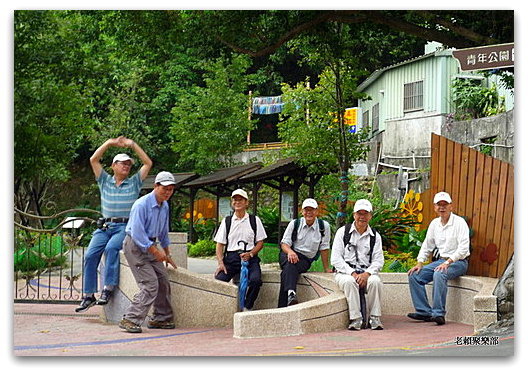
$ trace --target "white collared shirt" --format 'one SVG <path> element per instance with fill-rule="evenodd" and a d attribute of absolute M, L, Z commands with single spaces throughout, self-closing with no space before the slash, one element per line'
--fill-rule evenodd
<path fill-rule="evenodd" d="M 429 225 L 425 240 L 422 244 L 420 251 L 417 257 L 418 262 L 423 262 L 427 261 L 430 254 L 435 248 L 438 248 L 440 257 L 450 258 L 454 261 L 464 259 L 470 254 L 469 247 L 470 242 L 469 237 L 469 228 L 465 220 L 461 217 L 451 212 L 447 225 L 442 225 L 440 217 L 433 219 Z"/>
<path fill-rule="evenodd" d="M 380 271 L 384 264 L 384 259 L 381 236 L 377 233 L 374 247 L 372 253 L 372 260 L 369 265 L 370 239 L 374 234 L 370 227 L 362 234 L 357 231 L 354 223 L 350 228 L 351 235 L 349 243 L 354 246 L 347 245 L 345 248 L 343 240 L 345 225 L 338 229 L 333 242 L 331 256 L 331 263 L 335 268 L 337 272 L 350 275 L 356 270 L 346 263 L 348 262 L 353 264 L 357 263 L 355 254 L 354 245 L 358 255 L 359 263 L 358 265 L 362 265 L 366 266 L 365 271 L 371 274 L 376 274 Z"/>
<path fill-rule="evenodd" d="M 305 218 L 300 218 L 297 234 L 297 238 L 294 244 L 294 250 L 312 259 L 320 250 L 325 250 L 330 248 L 330 226 L 328 222 L 324 221 L 324 235 L 322 239 L 317 219 L 317 217 L 311 226 L 307 225 Z M 291 238 L 294 226 L 295 220 L 293 220 L 288 225 L 283 235 L 281 242 L 290 246 L 292 246 Z"/>
<path fill-rule="evenodd" d="M 248 213 L 246 213 L 244 217 L 239 218 L 233 213 L 229 235 L 229 239 L 227 251 L 236 251 L 244 248 L 243 243 L 238 244 L 239 241 L 245 241 L 247 244 L 246 250 L 249 251 L 253 249 L 255 245 L 254 240 L 258 242 L 267 238 L 267 235 L 260 219 L 257 215 L 256 220 L 256 226 L 257 230 L 255 239 L 255 234 L 251 226 Z M 226 230 L 225 217 L 221 223 L 217 232 L 214 238 L 214 241 L 221 244 L 226 244 Z"/>

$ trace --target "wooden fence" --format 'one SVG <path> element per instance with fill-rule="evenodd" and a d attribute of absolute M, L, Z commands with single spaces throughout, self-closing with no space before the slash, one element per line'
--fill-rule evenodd
<path fill-rule="evenodd" d="M 468 274 L 477 276 L 500 277 L 506 268 L 514 252 L 514 169 L 512 165 L 494 158 L 438 135 L 432 133 L 431 146 L 431 170 L 430 189 L 422 194 L 424 222 L 426 225 L 436 216 L 433 210 L 432 198 L 436 192 L 443 191 L 449 192 L 453 200 L 453 210 L 456 214 L 466 217 L 472 233 L 471 242 L 471 254 L 469 264 Z"/>

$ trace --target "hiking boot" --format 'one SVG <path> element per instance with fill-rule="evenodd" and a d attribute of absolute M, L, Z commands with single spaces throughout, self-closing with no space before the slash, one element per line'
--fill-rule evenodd
<path fill-rule="evenodd" d="M 141 333 L 142 331 L 141 326 L 136 324 L 129 320 L 125 318 L 124 318 L 120 321 L 119 326 L 120 328 L 124 329 L 128 332 L 133 333 Z"/>
<path fill-rule="evenodd" d="M 432 317 L 430 321 L 433 322 L 434 322 L 438 325 L 444 325 L 445 323 L 445 318 L 442 316 L 434 316 L 436 317 Z"/>
<path fill-rule="evenodd" d="M 370 319 L 370 325 L 372 330 L 383 330 L 383 326 L 382 324 L 379 316 L 371 316 Z"/>
<path fill-rule="evenodd" d="M 357 330 L 361 330 L 362 322 L 362 318 L 358 318 L 351 321 L 350 322 L 349 327 L 348 325 L 348 330 L 354 331 Z"/>
<path fill-rule="evenodd" d="M 112 293 L 112 291 L 107 289 L 103 289 L 103 290 L 101 293 L 100 297 L 97 301 L 96 304 L 99 305 L 106 305 L 111 297 Z"/>
<path fill-rule="evenodd" d="M 433 317 L 429 316 L 416 313 L 411 313 L 407 314 L 407 318 L 408 316 L 409 318 L 421 321 L 429 322 L 433 319 L 431 318 Z"/>
<path fill-rule="evenodd" d="M 297 297 L 295 292 L 290 292 L 288 296 L 287 306 L 295 305 L 299 303 L 298 302 Z"/>
<path fill-rule="evenodd" d="M 79 306 L 75 310 L 75 312 L 80 313 L 87 311 L 90 308 L 94 305 L 95 305 L 96 301 L 95 297 L 93 295 L 91 296 L 87 296 L 83 298 Z"/>
<path fill-rule="evenodd" d="M 147 327 L 150 329 L 175 329 L 175 323 L 171 321 L 157 321 L 149 320 L 147 324 Z"/>

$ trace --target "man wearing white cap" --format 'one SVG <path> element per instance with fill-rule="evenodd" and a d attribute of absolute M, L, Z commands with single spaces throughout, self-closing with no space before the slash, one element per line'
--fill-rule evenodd
<path fill-rule="evenodd" d="M 125 234 L 125 228 L 132 205 L 139 195 L 143 180 L 147 177 L 152 165 L 152 161 L 138 144 L 121 135 L 120 137 L 108 140 L 96 150 L 90 159 L 90 163 L 98 184 L 101 195 L 101 207 L 102 217 L 98 222 L 98 229 L 94 232 L 84 259 L 83 278 L 84 276 L 83 288 L 84 296 L 79 307 L 76 308 L 76 312 L 84 312 L 95 304 L 104 305 L 108 303 L 114 287 L 119 283 L 119 254 Z M 113 177 L 104 170 L 100 160 L 109 147 L 121 147 L 133 149 L 141 160 L 143 164 L 138 173 L 130 177 L 129 176 L 134 160 L 126 154 L 122 153 L 115 156 L 112 163 Z M 105 258 L 105 264 L 103 277 L 104 287 L 98 300 L 94 296 L 98 289 L 97 278 L 97 268 L 104 252 Z"/>
<path fill-rule="evenodd" d="M 450 195 L 446 192 L 439 192 L 433 197 L 434 209 L 438 217 L 432 220 L 428 228 L 426 236 L 417 257 L 418 264 L 408 271 L 410 292 L 416 313 L 409 313 L 408 317 L 415 320 L 430 322 L 434 322 L 438 325 L 445 324 L 445 309 L 448 286 L 448 281 L 465 274 L 468 268 L 469 244 L 469 228 L 464 218 L 452 213 L 452 201 Z M 433 306 L 429 304 L 425 288 L 425 285 L 433 281 Z M 430 255 L 434 250 L 438 250 L 439 258 L 424 266 Z"/>
<path fill-rule="evenodd" d="M 376 330 L 384 329 L 381 320 L 381 295 L 382 283 L 378 274 L 384 263 L 384 259 L 381 236 L 368 225 L 372 217 L 372 205 L 367 199 L 359 199 L 354 206 L 354 222 L 338 229 L 333 242 L 331 257 L 331 262 L 336 271 L 335 278 L 337 285 L 345 294 L 348 303 L 350 324 L 349 322 L 348 330 L 359 330 L 366 327 L 370 324 L 371 329 Z"/>
<path fill-rule="evenodd" d="M 168 236 L 169 228 L 169 208 L 167 202 L 173 194 L 176 182 L 172 173 L 163 171 L 157 174 L 153 191 L 137 200 L 133 205 L 130 214 L 130 218 L 126 226 L 126 236 L 123 243 L 123 250 L 129 266 L 139 288 L 139 292 L 134 297 L 123 318 L 119 323 L 119 327 L 131 333 L 142 333 L 141 325 L 147 315 L 151 306 L 153 307 L 153 314 L 147 326 L 152 329 L 171 329 L 175 328 L 170 297 L 171 293 L 165 262 L 176 268 L 175 264 L 171 258 L 169 248 L 170 241 Z M 158 242 L 162 249 L 158 249 Z"/>
<path fill-rule="evenodd" d="M 248 286 L 244 301 L 244 310 L 248 311 L 252 309 L 257 298 L 262 284 L 261 275 L 260 260 L 257 253 L 262 249 L 264 241 L 267 235 L 259 217 L 247 213 L 247 209 L 249 204 L 247 193 L 242 189 L 235 189 L 231 195 L 231 202 L 234 214 L 223 219 L 214 238 L 216 245 L 216 255 L 218 263 L 218 267 L 215 273 L 215 279 L 228 282 L 234 277 L 241 272 L 242 261 L 248 261 Z"/>
<path fill-rule="evenodd" d="M 279 262 L 282 270 L 281 275 L 281 284 L 279 295 L 278 307 L 284 307 L 296 304 L 298 303 L 296 291 L 297 282 L 300 274 L 307 272 L 313 262 L 321 255 L 324 269 L 327 273 L 333 271 L 329 268 L 328 255 L 330 244 L 330 227 L 329 223 L 318 218 L 318 205 L 316 200 L 309 198 L 302 203 L 302 212 L 303 218 L 299 218 L 290 222 L 285 231 L 281 243 L 281 251 L 279 257 Z"/>

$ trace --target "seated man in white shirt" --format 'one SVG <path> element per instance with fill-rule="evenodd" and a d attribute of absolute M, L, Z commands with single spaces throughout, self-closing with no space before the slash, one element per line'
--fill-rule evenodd
<path fill-rule="evenodd" d="M 300 274 L 307 272 L 315 260 L 321 255 L 323 266 L 325 272 L 332 272 L 329 266 L 330 228 L 329 223 L 318 218 L 318 205 L 315 199 L 309 198 L 302 203 L 302 212 L 303 218 L 299 218 L 290 222 L 285 231 L 281 243 L 281 251 L 279 257 L 279 262 L 282 270 L 281 275 L 281 284 L 279 295 L 278 307 L 284 307 L 297 304 L 296 286 Z"/>
<path fill-rule="evenodd" d="M 372 205 L 367 199 L 359 199 L 354 206 L 354 222 L 341 227 L 337 231 L 332 246 L 331 263 L 336 269 L 335 280 L 338 286 L 344 293 L 348 304 L 350 321 L 348 330 L 359 330 L 370 325 L 372 330 L 382 330 L 383 326 L 381 322 L 381 296 L 382 282 L 378 274 L 384 263 L 384 259 L 381 236 L 370 227 L 369 222 L 372 217 Z M 365 310 L 362 311 L 362 294 L 364 294 Z M 362 320 L 364 314 L 366 321 Z"/>
<path fill-rule="evenodd" d="M 447 281 L 466 274 L 468 266 L 469 246 L 469 228 L 465 220 L 452 212 L 452 201 L 450 195 L 446 192 L 438 192 L 434 198 L 434 209 L 438 217 L 431 221 L 424 241 L 417 257 L 418 264 L 408 271 L 410 292 L 416 313 L 409 313 L 408 317 L 419 321 L 434 322 L 438 325 L 445 325 L 445 308 L 448 286 Z M 433 280 L 433 306 L 429 304 L 425 288 L 425 285 Z M 436 249 L 438 249 L 439 259 L 424 266 L 429 256 Z"/>
<path fill-rule="evenodd" d="M 215 273 L 215 279 L 228 282 L 234 277 L 241 272 L 242 261 L 248 261 L 248 287 L 244 303 L 244 312 L 252 309 L 257 298 L 262 283 L 261 278 L 260 260 L 257 253 L 262 249 L 264 241 L 267 235 L 259 217 L 250 215 L 246 211 L 249 204 L 247 193 L 243 189 L 238 189 L 232 192 L 231 204 L 234 210 L 234 214 L 223 219 L 214 238 L 216 245 L 216 254 L 218 263 L 218 267 Z"/>

